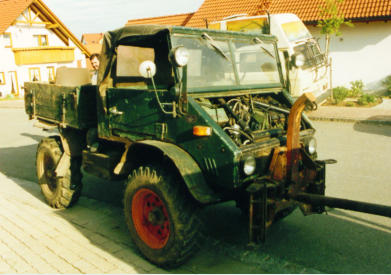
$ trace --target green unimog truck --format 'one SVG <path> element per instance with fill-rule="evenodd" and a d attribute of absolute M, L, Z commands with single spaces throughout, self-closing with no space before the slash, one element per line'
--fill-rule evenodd
<path fill-rule="evenodd" d="M 134 242 L 145 256 L 153 263 L 164 266 L 172 266 L 182 263 L 197 247 L 199 232 L 198 210 L 204 206 L 232 200 L 248 215 L 250 242 L 264 241 L 266 230 L 273 222 L 287 215 L 298 205 L 305 214 L 323 212 L 325 186 L 325 162 L 317 160 L 315 132 L 310 122 L 302 113 L 304 107 L 314 107 L 312 94 L 305 94 L 293 103 L 284 83 L 275 37 L 267 35 L 160 26 L 129 26 L 105 34 L 98 77 L 98 85 L 89 85 L 88 79 L 81 77 L 85 72 L 75 69 L 58 70 L 55 84 L 25 82 L 25 107 L 30 119 L 36 119 L 42 127 L 58 128 L 59 135 L 42 139 L 38 146 L 36 158 L 37 175 L 42 192 L 50 206 L 57 208 L 67 208 L 76 202 L 80 195 L 82 186 L 81 167 L 86 172 L 108 180 L 122 180 L 126 182 L 123 201 L 125 219 Z M 289 65 L 294 66 L 294 60 L 290 60 Z"/>

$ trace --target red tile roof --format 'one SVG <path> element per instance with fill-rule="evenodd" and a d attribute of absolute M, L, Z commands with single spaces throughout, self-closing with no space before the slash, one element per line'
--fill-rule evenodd
<path fill-rule="evenodd" d="M 101 44 L 101 40 L 103 39 L 103 33 L 86 33 L 82 35 L 81 41 L 84 45 L 97 44 Z"/>
<path fill-rule="evenodd" d="M 267 7 L 268 6 L 267 1 L 263 0 L 205 0 L 199 9 L 190 20 L 186 26 L 193 27 L 206 27 L 205 19 L 209 22 L 220 20 L 226 17 L 234 15 L 242 14 L 246 14 L 250 16 L 264 14 Z"/>
<path fill-rule="evenodd" d="M 391 0 L 345 0 L 338 5 L 340 13 L 347 19 L 355 21 L 366 21 L 391 19 Z M 288 12 L 297 14 L 304 22 L 315 22 L 321 19 L 318 8 L 325 4 L 323 0 L 314 0 L 310 1 L 302 0 L 272 0 L 272 4 L 270 10 L 271 13 L 281 13 Z"/>
<path fill-rule="evenodd" d="M 164 16 L 149 18 L 139 19 L 129 20 L 126 25 L 150 24 L 174 25 L 179 26 L 185 26 L 194 14 L 195 13 L 188 13 L 184 14 L 180 14 L 174 15 Z"/>
<path fill-rule="evenodd" d="M 21 14 L 33 1 L 34 0 L 0 0 L 0 34 L 4 33 L 7 28 L 13 23 L 13 21 L 17 19 Z"/>
<path fill-rule="evenodd" d="M 132 24 L 150 24 L 179 25 L 193 27 L 206 27 L 206 20 L 209 22 L 222 20 L 223 18 L 234 15 L 243 14 L 250 16 L 264 14 L 266 9 L 272 14 L 279 13 L 293 13 L 299 16 L 305 23 L 313 23 L 321 19 L 319 9 L 324 2 L 324 0 L 239 0 L 205 0 L 199 10 L 194 13 L 186 14 L 189 15 L 187 24 L 183 24 L 182 19 L 183 15 L 176 15 L 130 20 L 128 21 L 127 25 Z M 357 21 L 386 20 L 391 20 L 391 0 L 345 0 L 339 5 L 339 9 L 346 19 Z"/>
<path fill-rule="evenodd" d="M 98 53 L 100 53 L 102 48 L 102 44 L 88 44 L 90 45 L 85 45 L 85 46 L 91 54 Z"/>

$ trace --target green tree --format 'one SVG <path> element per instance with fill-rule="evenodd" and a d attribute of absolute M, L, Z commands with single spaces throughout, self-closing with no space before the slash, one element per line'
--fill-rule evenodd
<path fill-rule="evenodd" d="M 338 4 L 339 5 L 345 0 L 324 0 L 324 3 L 319 8 L 321 20 L 319 20 L 317 26 L 321 28 L 321 34 L 325 34 L 325 54 L 328 61 L 329 53 L 329 48 L 331 36 L 332 35 L 338 36 L 342 34 L 340 30 L 340 26 L 344 24 L 353 28 L 353 24 L 349 21 L 345 20 L 344 15 L 340 12 Z"/>

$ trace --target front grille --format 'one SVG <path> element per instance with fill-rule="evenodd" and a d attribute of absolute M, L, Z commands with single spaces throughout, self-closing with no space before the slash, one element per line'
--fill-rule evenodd
<path fill-rule="evenodd" d="M 325 63 L 325 56 L 322 52 L 321 54 L 318 44 L 313 41 L 309 41 L 304 44 L 294 47 L 294 51 L 296 55 L 301 54 L 303 54 L 305 58 L 305 62 L 303 67 L 301 68 L 305 69 L 322 65 Z"/>

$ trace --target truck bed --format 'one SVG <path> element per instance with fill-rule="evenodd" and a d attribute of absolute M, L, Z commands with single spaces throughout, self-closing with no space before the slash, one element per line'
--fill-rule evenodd
<path fill-rule="evenodd" d="M 25 94 L 25 110 L 31 119 L 35 118 L 46 123 L 60 125 L 63 127 L 70 127 L 78 129 L 85 129 L 93 127 L 96 127 L 97 122 L 96 113 L 96 99 L 97 87 L 94 85 L 70 86 L 63 86 L 52 84 L 33 82 L 27 82 L 24 84 Z"/>

